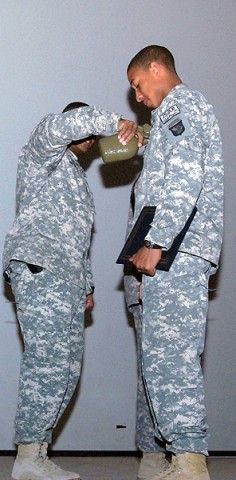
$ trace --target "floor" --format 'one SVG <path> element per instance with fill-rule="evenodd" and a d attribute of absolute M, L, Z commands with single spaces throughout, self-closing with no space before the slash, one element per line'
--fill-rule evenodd
<path fill-rule="evenodd" d="M 53 459 L 57 464 L 66 469 L 77 472 L 81 475 L 82 480 L 136 480 L 139 459 L 136 457 L 112 457 L 108 456 L 102 457 L 94 457 L 82 456 L 80 457 L 57 457 Z M 211 474 L 211 480 L 236 480 L 236 457 L 211 457 L 208 461 L 210 476 Z M 0 476 L 1 480 L 11 480 L 11 471 L 14 459 L 12 456 L 0 456 Z"/>

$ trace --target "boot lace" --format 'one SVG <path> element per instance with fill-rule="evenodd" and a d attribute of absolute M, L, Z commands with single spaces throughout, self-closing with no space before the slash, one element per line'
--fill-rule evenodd
<path fill-rule="evenodd" d="M 47 455 L 47 445 L 42 444 L 41 446 L 40 453 L 40 457 L 39 457 L 44 467 L 45 471 L 51 470 L 52 472 L 61 471 L 61 468 L 51 461 Z"/>

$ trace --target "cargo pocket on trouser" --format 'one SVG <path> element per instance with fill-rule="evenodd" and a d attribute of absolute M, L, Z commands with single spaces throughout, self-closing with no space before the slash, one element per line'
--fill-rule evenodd
<path fill-rule="evenodd" d="M 143 298 L 144 311 L 143 320 L 143 357 L 144 373 L 152 405 L 159 431 L 168 442 L 172 442 L 172 447 L 179 442 L 188 447 L 191 440 L 197 448 L 199 442 L 205 443 L 207 426 L 205 416 L 204 391 L 200 360 L 204 345 L 208 293 L 207 288 L 208 276 L 204 269 L 198 267 L 198 262 L 194 262 L 193 269 L 191 264 L 186 272 L 177 276 L 173 273 L 157 273 L 155 277 L 144 279 Z"/>

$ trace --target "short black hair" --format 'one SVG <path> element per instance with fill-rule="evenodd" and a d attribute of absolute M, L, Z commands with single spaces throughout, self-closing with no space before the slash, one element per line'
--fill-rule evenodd
<path fill-rule="evenodd" d="M 144 70 L 148 70 L 150 66 L 153 61 L 159 63 L 163 65 L 171 71 L 176 73 L 175 64 L 174 58 L 171 52 L 165 47 L 157 45 L 151 45 L 144 48 L 137 53 L 130 62 L 127 69 L 127 73 L 132 67 L 140 67 L 144 69 Z"/>
<path fill-rule="evenodd" d="M 87 106 L 90 106 L 86 103 L 82 102 L 72 102 L 70 103 L 64 108 L 62 113 L 64 113 L 71 110 Z"/>

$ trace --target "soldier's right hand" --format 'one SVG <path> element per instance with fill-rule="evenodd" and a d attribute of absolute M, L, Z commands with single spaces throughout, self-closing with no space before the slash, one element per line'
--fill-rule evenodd
<path fill-rule="evenodd" d="M 118 138 L 120 142 L 124 145 L 126 145 L 137 133 L 138 135 L 139 141 L 138 146 L 141 147 L 142 145 L 140 134 L 138 131 L 138 125 L 134 122 L 130 120 L 120 119 L 118 123 L 118 132 L 119 130 Z"/>

